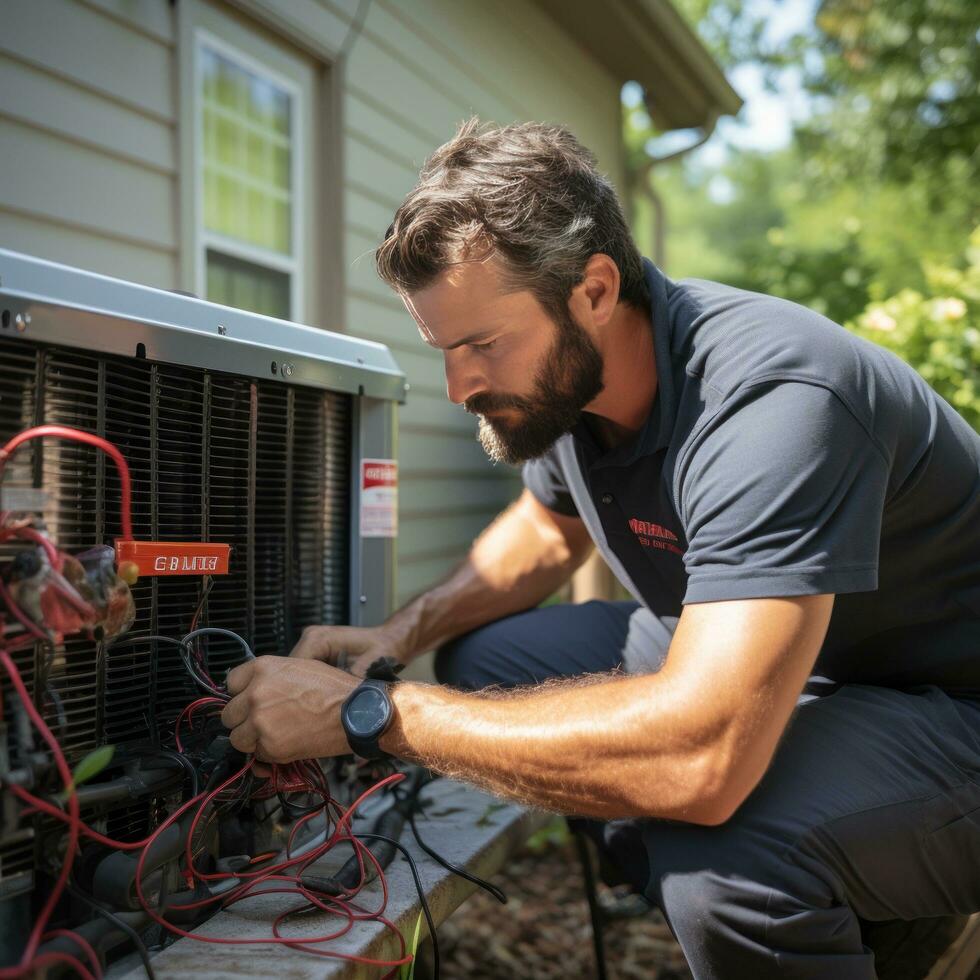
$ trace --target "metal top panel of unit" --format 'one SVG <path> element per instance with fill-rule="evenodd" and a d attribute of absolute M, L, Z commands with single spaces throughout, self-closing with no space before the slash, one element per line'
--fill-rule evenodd
<path fill-rule="evenodd" d="M 275 377 L 288 382 L 404 403 L 408 385 L 386 345 L 210 303 L 192 296 L 144 286 L 6 250 L 0 248 L 0 311 L 4 312 L 2 333 L 27 339 L 256 377 Z"/>

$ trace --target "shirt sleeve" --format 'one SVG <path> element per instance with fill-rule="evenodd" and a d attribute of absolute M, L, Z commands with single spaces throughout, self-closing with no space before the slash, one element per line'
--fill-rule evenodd
<path fill-rule="evenodd" d="M 522 470 L 523 483 L 542 505 L 564 516 L 578 517 L 578 511 L 567 485 L 560 465 L 550 452 L 543 456 L 525 463 Z"/>
<path fill-rule="evenodd" d="M 822 386 L 801 382 L 780 382 L 750 387 L 725 406 L 703 429 L 679 468 L 680 500 L 688 542 L 684 560 L 689 579 L 684 603 L 748 598 L 876 591 L 880 534 L 890 464 L 869 433 L 837 396 Z"/>

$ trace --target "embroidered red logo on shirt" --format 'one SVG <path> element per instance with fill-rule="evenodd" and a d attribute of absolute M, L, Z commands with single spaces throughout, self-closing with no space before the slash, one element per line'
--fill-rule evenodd
<path fill-rule="evenodd" d="M 677 545 L 678 539 L 676 534 L 661 525 L 632 517 L 628 522 L 629 526 L 642 546 L 671 552 L 678 555 L 683 555 L 683 550 Z"/>

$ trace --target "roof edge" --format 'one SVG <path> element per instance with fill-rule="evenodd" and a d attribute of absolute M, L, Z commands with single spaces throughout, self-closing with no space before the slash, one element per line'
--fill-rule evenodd
<path fill-rule="evenodd" d="M 600 13 L 592 0 L 535 0 L 558 25 L 620 82 L 635 81 L 644 88 L 655 123 L 662 129 L 707 128 L 719 115 L 735 115 L 741 107 L 743 101 L 726 79 L 722 70 L 705 46 L 668 0 L 604 0 Z"/>

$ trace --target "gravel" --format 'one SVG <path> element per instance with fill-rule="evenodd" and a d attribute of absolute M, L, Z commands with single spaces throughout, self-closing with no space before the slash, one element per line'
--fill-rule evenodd
<path fill-rule="evenodd" d="M 580 866 L 574 846 L 569 842 L 548 845 L 540 854 L 524 849 L 493 880 L 508 896 L 508 905 L 502 905 L 481 890 L 475 894 L 439 929 L 442 980 L 541 980 L 595 977 L 595 966 L 591 928 Z M 651 909 L 638 917 L 609 922 L 604 929 L 608 980 L 688 980 L 691 976 L 682 954 L 660 914 Z M 600 884 L 600 891 L 608 896 L 610 891 Z"/>

